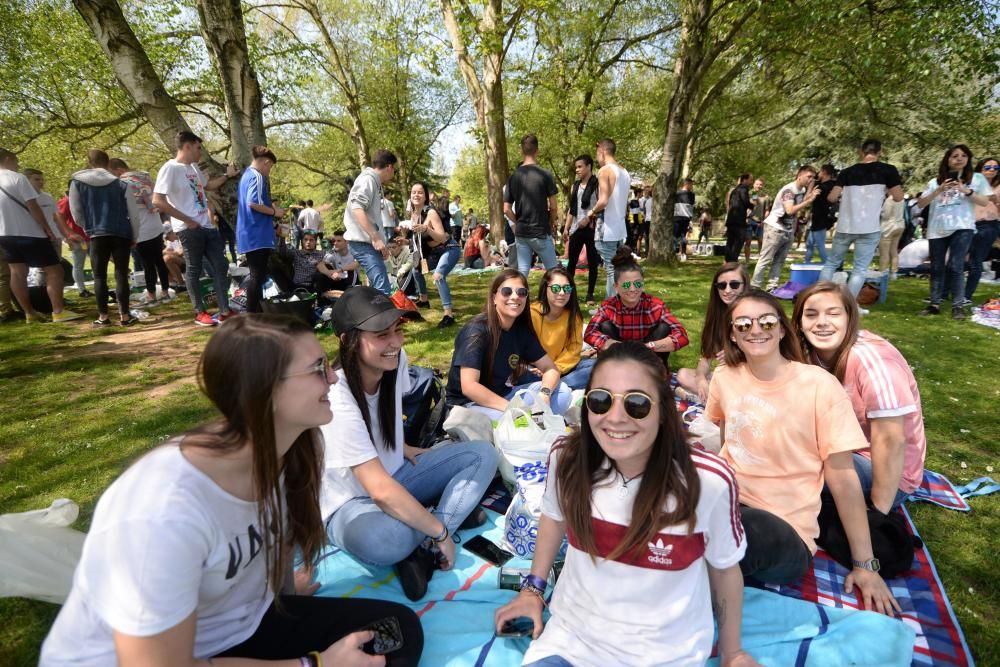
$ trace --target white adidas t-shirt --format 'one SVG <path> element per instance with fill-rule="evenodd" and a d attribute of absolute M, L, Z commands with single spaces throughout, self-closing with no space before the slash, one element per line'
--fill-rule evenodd
<path fill-rule="evenodd" d="M 112 631 L 143 637 L 162 633 L 197 612 L 194 652 L 196 660 L 211 657 L 246 640 L 255 630 L 274 597 L 269 589 L 256 503 L 233 497 L 183 457 L 176 442 L 158 447 L 133 465 L 109 487 L 99 500 L 75 575 L 72 589 L 41 649 L 40 666 L 109 667 L 117 664 Z"/>
<path fill-rule="evenodd" d="M 746 544 L 739 512 L 737 483 L 733 472 L 720 457 L 697 450 L 691 450 L 701 484 L 694 531 L 687 535 L 686 525 L 667 527 L 631 562 L 626 556 L 614 561 L 591 557 L 577 548 L 571 534 L 564 568 L 554 591 L 551 607 L 552 616 L 540 637 L 531 644 L 523 660 L 525 664 L 558 654 L 576 667 L 704 665 L 711 653 L 714 631 L 707 563 L 719 569 L 737 565 L 745 553 Z M 594 488 L 592 519 L 598 551 L 607 554 L 617 545 L 627 529 L 641 479 L 633 480 L 623 492 L 620 477 L 615 473 Z M 563 521 L 555 478 L 558 451 L 552 455 L 547 486 L 543 499 L 542 512 L 557 521 Z"/>
<path fill-rule="evenodd" d="M 349 389 L 343 370 L 337 370 L 338 382 L 330 387 L 329 397 L 334 419 L 321 428 L 325 443 L 325 470 L 322 481 L 320 496 L 321 512 L 325 522 L 338 509 L 352 498 L 369 496 L 354 474 L 351 468 L 378 457 L 389 476 L 393 475 L 404 463 L 404 443 L 402 427 L 402 396 L 409 388 L 408 362 L 405 350 L 401 350 L 396 385 L 396 414 L 400 416 L 396 431 L 396 446 L 392 451 L 385 448 L 379 423 L 377 418 L 379 393 L 366 397 L 373 424 L 370 436 L 366 427 L 360 409 Z"/>

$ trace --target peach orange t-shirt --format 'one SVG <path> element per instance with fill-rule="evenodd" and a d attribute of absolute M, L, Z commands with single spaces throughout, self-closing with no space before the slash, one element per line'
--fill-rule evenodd
<path fill-rule="evenodd" d="M 772 381 L 762 381 L 754 377 L 746 364 L 719 367 L 712 378 L 705 414 L 714 423 L 725 422 L 724 442 L 720 454 L 730 465 L 736 474 L 742 504 L 770 512 L 789 523 L 813 553 L 816 549 L 815 540 L 819 533 L 820 493 L 824 485 L 823 468 L 825 460 L 832 454 L 866 448 L 868 444 L 855 416 L 850 399 L 835 377 L 819 367 L 792 362 L 781 377 Z"/>

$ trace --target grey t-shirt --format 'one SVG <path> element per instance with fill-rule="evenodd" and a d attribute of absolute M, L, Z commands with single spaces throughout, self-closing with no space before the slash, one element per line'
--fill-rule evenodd
<path fill-rule="evenodd" d="M 343 218 L 343 222 L 345 229 L 344 238 L 349 241 L 371 243 L 372 239 L 368 235 L 356 222 L 352 214 L 352 209 L 360 209 L 364 211 L 369 224 L 376 232 L 379 238 L 384 239 L 382 216 L 383 194 L 380 177 L 376 171 L 370 167 L 364 169 L 355 181 L 349 194 Z"/>

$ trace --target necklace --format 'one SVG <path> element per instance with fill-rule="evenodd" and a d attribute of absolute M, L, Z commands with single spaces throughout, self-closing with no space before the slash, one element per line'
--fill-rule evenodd
<path fill-rule="evenodd" d="M 642 476 L 642 472 L 632 477 L 626 478 L 616 467 L 615 471 L 620 479 L 620 485 L 618 489 L 618 493 L 619 497 L 623 498 L 627 497 L 629 493 L 629 489 L 628 485 L 637 478 Z"/>

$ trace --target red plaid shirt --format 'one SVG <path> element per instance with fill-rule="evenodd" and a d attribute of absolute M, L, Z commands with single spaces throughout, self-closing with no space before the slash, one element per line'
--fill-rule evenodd
<path fill-rule="evenodd" d="M 672 314 L 663 301 L 644 292 L 641 294 L 640 301 L 635 308 L 627 308 L 617 295 L 604 301 L 586 328 L 584 338 L 587 343 L 601 351 L 610 337 L 600 332 L 599 327 L 604 321 L 609 321 L 616 325 L 624 341 L 642 341 L 655 325 L 662 322 L 670 326 L 671 330 L 668 336 L 674 343 L 674 350 L 680 349 L 689 343 L 686 330 Z"/>

